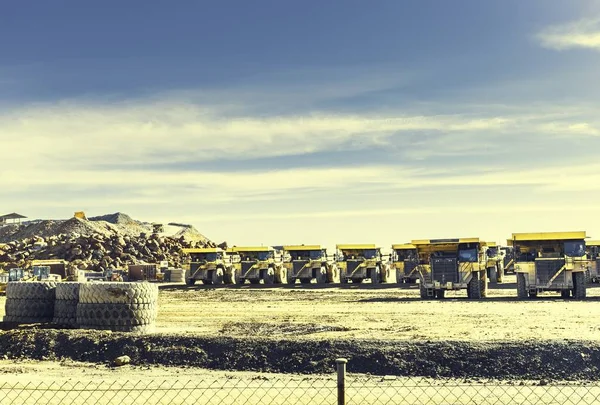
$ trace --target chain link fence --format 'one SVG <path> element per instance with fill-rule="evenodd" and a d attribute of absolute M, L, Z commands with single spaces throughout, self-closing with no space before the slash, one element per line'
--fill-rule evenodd
<path fill-rule="evenodd" d="M 281 404 L 348 405 L 425 404 L 430 405 L 467 404 L 511 405 L 556 404 L 589 405 L 600 403 L 600 382 L 584 383 L 514 382 L 483 382 L 449 379 L 355 376 L 347 377 L 345 373 L 345 361 L 338 361 L 337 376 L 293 376 L 281 378 L 259 377 L 245 379 L 224 377 L 213 379 L 186 380 L 92 381 L 33 382 L 29 381 L 0 382 L 0 405 L 56 404 L 142 405 L 178 405 L 183 404 L 230 405 L 274 405 Z"/>

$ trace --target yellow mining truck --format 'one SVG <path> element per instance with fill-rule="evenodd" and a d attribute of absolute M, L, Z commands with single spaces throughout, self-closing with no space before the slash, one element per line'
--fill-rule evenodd
<path fill-rule="evenodd" d="M 396 283 L 404 283 L 415 284 L 419 279 L 419 274 L 416 266 L 419 264 L 416 246 L 409 243 L 407 244 L 398 244 L 392 245 L 391 263 L 392 269 L 396 269 Z"/>
<path fill-rule="evenodd" d="M 485 242 L 486 254 L 487 262 L 486 269 L 487 275 L 489 282 L 494 283 L 502 283 L 504 274 L 504 258 L 505 252 L 499 248 L 496 242 Z"/>
<path fill-rule="evenodd" d="M 590 261 L 590 269 L 586 276 L 586 283 L 591 283 L 589 282 L 598 283 L 600 280 L 600 240 L 590 240 L 586 242 L 586 247 L 587 257 Z"/>
<path fill-rule="evenodd" d="M 238 254 L 240 258 L 239 266 L 236 266 L 239 270 L 237 279 L 237 283 L 241 285 L 247 280 L 252 284 L 258 284 L 262 281 L 265 285 L 280 284 L 287 283 L 287 270 L 283 264 L 283 255 L 281 250 L 270 247 L 233 247 L 232 251 Z"/>
<path fill-rule="evenodd" d="M 236 281 L 234 268 L 231 259 L 223 249 L 219 248 L 188 248 L 181 251 L 190 256 L 190 260 L 188 264 L 184 265 L 186 271 L 185 276 L 186 285 L 194 285 L 197 281 L 201 281 L 207 285 L 234 284 Z"/>
<path fill-rule="evenodd" d="M 313 279 L 319 284 L 339 282 L 339 272 L 336 265 L 328 258 L 326 249 L 318 245 L 295 245 L 293 246 L 283 246 L 283 249 L 285 258 L 284 265 L 287 271 L 287 280 L 288 284 L 295 284 L 296 280 L 300 280 L 301 284 L 309 284 Z"/>
<path fill-rule="evenodd" d="M 337 245 L 336 259 L 337 265 L 340 271 L 340 281 L 343 283 L 361 283 L 367 278 L 374 284 L 391 280 L 391 271 L 388 263 L 384 263 L 381 249 L 374 244 L 349 244 L 347 245 Z"/>
<path fill-rule="evenodd" d="M 581 299 L 586 297 L 586 290 L 585 273 L 590 270 L 591 262 L 586 256 L 585 231 L 575 232 L 516 233 L 512 234 L 512 244 L 514 248 L 515 260 L 515 269 L 517 276 L 517 289 L 519 298 L 536 297 L 540 292 L 547 291 L 560 292 L 563 298 L 568 298 L 572 293 L 574 298 Z"/>
<path fill-rule="evenodd" d="M 453 239 L 413 240 L 412 244 L 416 246 L 419 259 L 417 270 L 420 276 L 420 295 L 422 299 L 433 298 L 444 298 L 446 290 L 467 290 L 467 296 L 471 299 L 480 299 L 487 296 L 487 283 L 486 270 L 487 260 L 483 243 L 477 238 L 460 238 Z"/>

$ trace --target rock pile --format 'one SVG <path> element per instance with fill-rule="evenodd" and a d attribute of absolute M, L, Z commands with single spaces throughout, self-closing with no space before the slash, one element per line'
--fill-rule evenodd
<path fill-rule="evenodd" d="M 130 264 L 153 263 L 168 261 L 170 266 L 177 267 L 181 266 L 184 259 L 181 255 L 181 248 L 213 247 L 217 246 L 192 227 L 183 227 L 181 231 L 171 236 L 164 236 L 160 234 L 153 234 L 143 224 L 121 214 L 114 214 L 115 217 L 105 216 L 103 220 L 85 220 L 74 218 L 64 221 L 49 221 L 29 225 L 16 231 L 6 244 L 0 244 L 0 263 L 5 262 L 4 268 L 21 267 L 28 268 L 32 260 L 49 259 L 62 259 L 71 262 L 79 268 L 100 271 L 124 267 Z M 113 224 L 105 219 L 117 222 Z"/>

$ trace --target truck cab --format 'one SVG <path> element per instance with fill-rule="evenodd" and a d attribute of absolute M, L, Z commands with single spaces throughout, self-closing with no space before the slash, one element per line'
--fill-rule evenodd
<path fill-rule="evenodd" d="M 586 297 L 586 272 L 590 272 L 592 260 L 587 257 L 586 248 L 586 233 L 582 231 L 570 232 L 515 233 L 513 233 L 511 241 L 514 251 L 518 296 L 522 299 L 537 297 L 538 293 L 546 291 L 560 292 L 563 298 L 573 297 L 581 299 Z"/>
<path fill-rule="evenodd" d="M 189 255 L 190 259 L 188 264 L 185 266 L 186 272 L 185 279 L 187 285 L 194 285 L 197 281 L 201 281 L 206 285 L 234 284 L 235 280 L 235 275 L 233 266 L 230 258 L 224 250 L 220 248 L 190 248 L 183 249 L 183 253 Z"/>
<path fill-rule="evenodd" d="M 239 257 L 239 266 L 235 266 L 238 270 L 237 277 L 237 283 L 241 285 L 247 280 L 252 284 L 258 284 L 262 283 L 267 285 L 287 283 L 287 278 L 286 269 L 283 265 L 283 254 L 281 250 L 270 247 L 261 246 L 259 247 L 235 247 L 231 248 Z"/>
<path fill-rule="evenodd" d="M 382 282 L 386 282 L 391 278 L 391 273 L 389 264 L 384 262 L 383 256 L 380 248 L 373 244 L 349 244 L 345 245 L 336 245 L 336 259 L 337 265 L 340 270 L 340 281 L 343 283 L 361 283 L 368 278 L 372 284 L 378 284 Z"/>
<path fill-rule="evenodd" d="M 396 283 L 403 283 L 414 284 L 418 282 L 419 276 L 417 269 L 418 264 L 419 264 L 416 246 L 409 243 L 404 244 L 398 244 L 392 245 L 392 253 L 390 257 L 392 269 L 395 269 L 396 273 Z"/>
<path fill-rule="evenodd" d="M 485 255 L 487 259 L 486 270 L 487 275 L 489 282 L 494 283 L 503 283 L 504 267 L 504 258 L 505 252 L 502 250 L 500 248 L 496 242 L 486 242 L 482 244 L 485 251 Z"/>
<path fill-rule="evenodd" d="M 487 296 L 487 282 L 486 271 L 487 259 L 483 248 L 484 244 L 477 238 L 457 238 L 455 239 L 443 239 L 415 240 L 411 243 L 416 246 L 419 259 L 417 268 L 420 278 L 420 294 L 422 299 L 433 298 L 444 298 L 446 291 L 459 290 L 466 290 L 469 299 L 479 299 Z"/>
<path fill-rule="evenodd" d="M 287 280 L 288 284 L 294 284 L 298 279 L 303 284 L 310 284 L 314 279 L 317 284 L 331 283 L 339 280 L 339 273 L 335 264 L 328 259 L 327 250 L 319 245 L 291 245 L 287 246 L 283 246 L 284 256 L 284 265 L 287 270 Z"/>

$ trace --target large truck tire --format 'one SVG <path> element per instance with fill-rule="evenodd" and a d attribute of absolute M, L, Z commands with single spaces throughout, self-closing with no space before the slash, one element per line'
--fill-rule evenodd
<path fill-rule="evenodd" d="M 325 267 L 321 267 L 317 272 L 316 276 L 316 283 L 319 284 L 325 284 L 327 281 L 327 271 Z"/>
<path fill-rule="evenodd" d="M 395 269 L 395 275 L 396 283 L 398 284 L 402 284 L 404 281 L 404 276 L 403 272 L 402 272 L 396 268 Z"/>
<path fill-rule="evenodd" d="M 287 284 L 291 285 L 295 284 L 296 280 L 293 276 L 293 270 L 287 270 L 286 273 Z"/>
<path fill-rule="evenodd" d="M 44 319 L 49 323 L 54 314 L 54 301 L 42 299 L 19 299 L 11 298 L 6 300 L 5 307 L 5 312 L 6 316 L 10 316 L 24 318 L 35 318 Z"/>
<path fill-rule="evenodd" d="M 156 303 L 158 296 L 158 286 L 145 282 L 104 282 L 100 283 L 85 283 L 80 286 L 80 294 L 79 303 L 123 304 L 133 304 Z"/>
<path fill-rule="evenodd" d="M 157 314 L 157 309 L 156 304 L 78 304 L 77 309 L 77 322 L 81 325 L 108 326 L 138 326 L 155 323 Z"/>
<path fill-rule="evenodd" d="M 266 285 L 273 285 L 275 281 L 275 275 L 273 267 L 268 269 L 264 271 L 263 279 L 263 283 Z"/>
<path fill-rule="evenodd" d="M 485 271 L 482 271 L 478 274 L 480 274 L 480 282 L 481 298 L 487 298 L 488 292 L 488 280 L 486 276 Z"/>
<path fill-rule="evenodd" d="M 379 266 L 375 267 L 376 268 L 371 269 L 371 274 L 370 276 L 371 284 L 379 284 L 380 282 L 381 273 L 379 272 L 381 271 Z"/>
<path fill-rule="evenodd" d="M 481 284 L 485 281 L 485 277 L 481 277 L 480 272 L 473 272 L 471 279 L 468 284 L 467 289 L 468 287 L 468 296 L 470 299 L 477 300 L 482 298 L 482 291 L 483 289 Z"/>
<path fill-rule="evenodd" d="M 55 294 L 56 300 L 66 300 L 70 301 L 75 300 L 79 300 L 79 292 L 81 283 L 77 282 L 61 282 L 56 285 L 56 292 Z"/>
<path fill-rule="evenodd" d="M 186 270 L 185 275 L 185 281 L 186 285 L 191 286 L 195 285 L 196 280 L 191 278 L 191 272 L 190 270 Z"/>
<path fill-rule="evenodd" d="M 340 283 L 340 273 L 338 268 L 334 265 L 329 265 L 331 266 L 327 266 L 327 283 Z"/>
<path fill-rule="evenodd" d="M 78 329 L 95 330 L 109 330 L 115 332 L 122 332 L 142 334 L 151 333 L 155 332 L 156 328 L 155 324 L 148 324 L 144 325 L 120 326 L 110 326 L 110 327 L 95 325 L 80 325 Z"/>
<path fill-rule="evenodd" d="M 382 283 L 386 283 L 391 280 L 391 276 L 390 267 L 386 265 L 385 264 L 382 268 L 380 265 L 380 280 Z"/>
<path fill-rule="evenodd" d="M 523 273 L 517 273 L 517 288 L 518 298 L 521 299 L 527 299 L 528 297 L 528 292 L 526 283 L 525 274 Z"/>
<path fill-rule="evenodd" d="M 16 281 L 7 283 L 6 292 L 6 299 L 25 299 L 48 300 L 54 300 L 56 295 L 56 289 L 57 283 L 53 281 Z"/>
<path fill-rule="evenodd" d="M 423 299 L 428 299 L 429 297 L 427 291 L 427 289 L 423 283 L 421 282 L 419 285 L 420 294 L 420 298 Z"/>
<path fill-rule="evenodd" d="M 504 265 L 502 261 L 499 261 L 496 266 L 497 278 L 497 282 L 499 283 L 503 283 L 504 271 Z"/>
<path fill-rule="evenodd" d="M 49 318 L 45 317 L 39 318 L 28 317 L 8 316 L 8 315 L 3 317 L 3 322 L 5 323 L 20 324 L 29 324 L 48 323 L 50 322 Z"/>
<path fill-rule="evenodd" d="M 576 272 L 572 273 L 573 283 L 573 299 L 582 299 L 586 298 L 586 289 L 585 276 L 584 272 Z"/>
<path fill-rule="evenodd" d="M 224 284 L 231 285 L 236 284 L 236 277 L 235 270 L 231 268 L 224 270 L 224 274 L 223 279 Z"/>
<path fill-rule="evenodd" d="M 224 272 L 222 268 L 218 268 L 211 272 L 211 284 L 214 285 L 222 285 L 224 281 Z"/>
<path fill-rule="evenodd" d="M 489 275 L 489 281 L 492 283 L 498 283 L 498 275 L 497 268 L 496 266 L 492 266 L 487 269 L 487 271 Z"/>
<path fill-rule="evenodd" d="M 282 266 L 283 267 L 281 267 L 275 271 L 275 283 L 278 284 L 287 284 L 287 268 Z"/>

